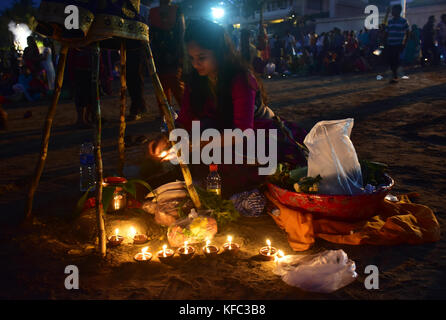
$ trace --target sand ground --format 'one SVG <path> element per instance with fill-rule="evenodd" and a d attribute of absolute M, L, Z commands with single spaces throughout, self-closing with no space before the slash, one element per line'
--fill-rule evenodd
<path fill-rule="evenodd" d="M 258 218 L 244 218 L 221 229 L 214 242 L 222 245 L 228 232 L 234 234 L 243 247 L 240 257 L 234 260 L 219 258 L 210 262 L 200 256 L 186 264 L 169 266 L 154 262 L 148 265 L 138 265 L 132 261 L 132 256 L 140 249 L 129 246 L 109 250 L 106 260 L 102 261 L 89 252 L 93 244 L 75 237 L 76 220 L 66 220 L 65 216 L 71 211 L 79 197 L 78 147 L 84 140 L 93 136 L 92 129 L 74 129 L 75 110 L 72 101 L 61 101 L 54 122 L 47 163 L 36 195 L 34 207 L 36 222 L 32 230 L 24 232 L 11 227 L 2 227 L 0 235 L 0 298 L 7 299 L 444 299 L 446 295 L 446 242 L 444 238 L 436 243 L 415 246 L 405 245 L 389 247 L 371 246 L 342 246 L 318 240 L 309 253 L 329 249 L 343 249 L 356 263 L 358 278 L 354 283 L 332 294 L 309 293 L 287 285 L 272 273 L 273 263 L 257 261 L 254 257 L 267 236 L 288 254 L 293 253 L 287 242 L 285 233 L 277 227 L 269 215 Z M 376 74 L 349 75 L 326 77 L 272 79 L 265 82 L 270 106 L 283 118 L 298 122 L 308 130 L 318 121 L 354 117 L 355 123 L 351 137 L 359 157 L 387 163 L 396 182 L 393 193 L 419 192 L 419 202 L 433 208 L 444 234 L 446 222 L 446 168 L 446 68 L 432 69 L 413 68 L 405 71 L 411 78 L 394 85 L 376 79 Z M 38 154 L 43 123 L 47 108 L 47 104 L 8 107 L 10 126 L 8 131 L 0 133 L 0 221 L 6 225 L 15 222 L 23 211 L 27 180 L 32 175 Z M 113 174 L 117 163 L 117 147 L 119 103 L 118 90 L 115 95 L 102 100 L 103 115 L 108 119 L 103 131 L 103 147 L 104 169 L 107 176 Z M 144 120 L 127 124 L 127 135 L 154 137 L 160 129 L 152 86 L 147 81 L 145 94 L 151 112 Z M 70 264 L 78 265 L 80 273 L 80 290 L 64 290 L 64 268 Z M 364 286 L 364 268 L 370 264 L 378 266 L 380 273 L 380 290 L 366 290 Z M 163 229 L 155 225 L 152 217 L 147 217 L 151 227 L 152 246 L 156 250 L 166 241 Z M 127 164 L 138 164 L 144 153 L 142 147 L 130 147 L 127 153 Z M 32 111 L 32 118 L 24 119 L 23 114 L 28 110 Z"/>

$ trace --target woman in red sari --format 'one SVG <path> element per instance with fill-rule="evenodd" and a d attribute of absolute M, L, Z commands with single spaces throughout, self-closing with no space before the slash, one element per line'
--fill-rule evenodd
<path fill-rule="evenodd" d="M 223 141 L 223 129 L 277 129 L 277 162 L 288 162 L 294 165 L 299 164 L 305 164 L 305 159 L 301 151 L 290 138 L 302 144 L 306 132 L 294 124 L 285 122 L 289 135 L 285 135 L 278 125 L 278 120 L 274 115 L 273 111 L 264 104 L 265 98 L 261 83 L 255 76 L 251 69 L 236 52 L 228 35 L 221 26 L 211 22 L 202 20 L 190 22 L 186 30 L 185 39 L 188 54 L 193 68 L 191 73 L 186 76 L 185 92 L 176 125 L 191 132 L 192 121 L 200 121 L 200 129 L 215 128 L 222 133 L 221 145 L 233 145 L 235 141 Z M 243 164 L 224 164 L 219 166 L 219 171 L 223 181 L 222 194 L 227 196 L 257 186 L 264 181 L 267 176 L 258 176 L 258 166 Z M 169 147 L 167 137 L 162 137 L 149 144 L 149 155 L 156 157 Z M 207 166 L 197 165 L 190 165 L 193 177 L 198 180 L 205 177 L 208 173 Z"/>

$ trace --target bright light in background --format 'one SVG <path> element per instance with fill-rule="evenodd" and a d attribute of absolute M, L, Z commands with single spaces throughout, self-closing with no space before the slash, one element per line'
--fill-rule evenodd
<path fill-rule="evenodd" d="M 212 10 L 212 15 L 214 19 L 220 19 L 224 16 L 225 12 L 223 8 L 219 7 L 214 8 L 210 9 Z"/>
<path fill-rule="evenodd" d="M 22 23 L 18 24 L 13 21 L 11 21 L 8 25 L 8 29 L 13 33 L 14 37 L 14 43 L 15 47 L 19 50 L 22 50 L 27 47 L 27 37 L 31 35 L 32 32 L 27 25 Z"/>

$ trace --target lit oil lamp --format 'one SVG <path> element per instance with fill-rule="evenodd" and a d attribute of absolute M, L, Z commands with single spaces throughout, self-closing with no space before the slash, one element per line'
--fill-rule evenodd
<path fill-rule="evenodd" d="M 115 234 L 109 237 L 108 240 L 109 245 L 114 247 L 120 245 L 124 239 L 124 237 L 119 235 L 119 228 L 115 229 Z"/>
<path fill-rule="evenodd" d="M 104 179 L 103 186 L 106 187 L 110 186 L 114 188 L 113 196 L 107 210 L 108 213 L 115 213 L 122 210 L 126 208 L 127 202 L 127 194 L 125 190 L 120 185 L 125 183 L 128 181 L 124 178 L 120 177 L 108 177 Z"/>
<path fill-rule="evenodd" d="M 232 240 L 233 240 L 232 236 L 228 236 L 227 239 L 228 242 L 223 245 L 224 252 L 227 253 L 234 254 L 238 252 L 240 248 L 240 245 L 236 243 L 233 243 Z"/>
<path fill-rule="evenodd" d="M 140 250 L 142 251 L 138 253 L 134 256 L 134 260 L 135 260 L 139 262 L 148 262 L 151 260 L 152 256 L 153 255 L 149 252 L 147 252 L 149 247 L 145 247 Z"/>
<path fill-rule="evenodd" d="M 271 241 L 268 239 L 266 240 L 267 246 L 262 247 L 259 252 L 261 257 L 265 260 L 274 260 L 275 257 L 277 253 L 277 249 L 271 246 Z"/>
<path fill-rule="evenodd" d="M 210 245 L 211 240 L 207 240 L 205 245 L 202 250 L 206 257 L 213 257 L 217 256 L 218 252 L 219 252 L 219 248 L 213 245 Z"/>
<path fill-rule="evenodd" d="M 168 262 L 172 260 L 174 256 L 174 250 L 170 249 L 167 248 L 167 245 L 163 245 L 163 249 L 159 251 L 158 250 L 157 256 L 160 261 L 164 263 Z"/>
<path fill-rule="evenodd" d="M 178 251 L 180 255 L 180 257 L 186 260 L 191 259 L 195 252 L 195 249 L 191 246 L 188 245 L 188 241 L 185 241 L 184 244 L 184 246 L 179 248 Z"/>
<path fill-rule="evenodd" d="M 133 238 L 133 243 L 136 244 L 142 244 L 147 242 L 148 241 L 148 237 L 146 235 L 142 234 L 138 234 L 137 230 L 132 226 L 130 229 L 129 235 L 132 240 Z"/>

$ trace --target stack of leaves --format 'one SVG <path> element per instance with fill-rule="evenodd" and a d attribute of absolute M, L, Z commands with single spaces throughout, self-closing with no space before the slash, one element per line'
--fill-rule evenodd
<path fill-rule="evenodd" d="M 319 174 L 317 177 L 307 177 L 308 169 L 307 167 L 297 167 L 292 169 L 286 164 L 279 164 L 277 168 L 276 173 L 269 178 L 270 182 L 284 189 L 296 192 L 309 193 L 317 193 L 319 184 L 322 178 Z"/>
<path fill-rule="evenodd" d="M 239 212 L 235 208 L 233 202 L 230 200 L 224 200 L 219 196 L 212 192 L 210 192 L 199 187 L 195 187 L 199 196 L 203 209 L 207 209 L 212 210 L 210 216 L 214 218 L 217 222 L 218 226 L 224 225 L 229 222 L 236 221 L 240 216 Z"/>
<path fill-rule="evenodd" d="M 360 162 L 363 182 L 363 186 L 366 186 L 368 184 L 375 186 L 386 183 L 385 174 L 389 166 L 383 163 L 382 163 L 365 160 L 361 160 Z"/>

